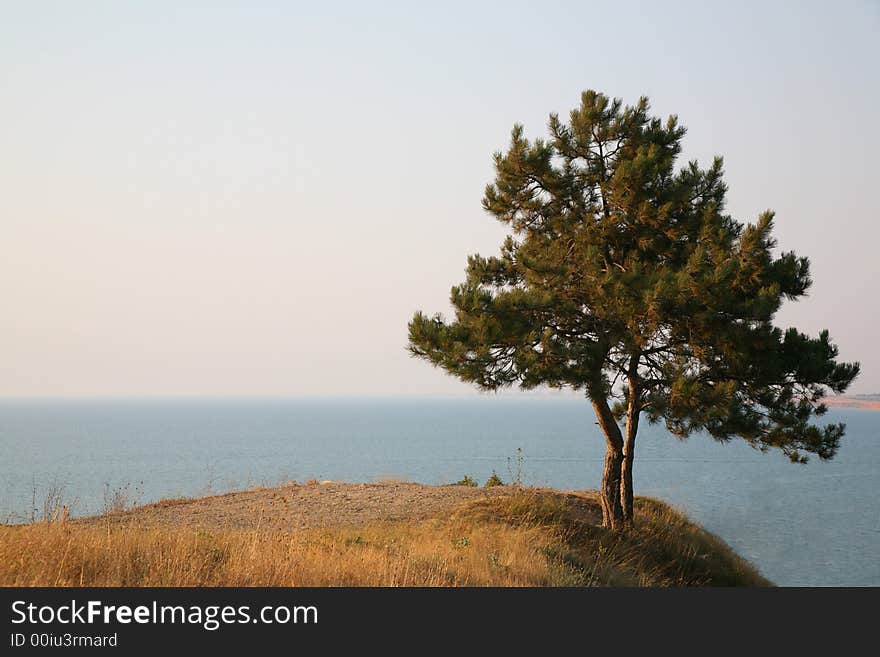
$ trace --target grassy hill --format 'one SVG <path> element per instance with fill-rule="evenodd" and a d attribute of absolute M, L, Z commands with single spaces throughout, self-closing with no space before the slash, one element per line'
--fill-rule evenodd
<path fill-rule="evenodd" d="M 601 514 L 596 493 L 508 487 L 477 489 L 461 486 L 426 487 L 413 484 L 335 484 L 324 486 L 316 483 L 240 492 L 206 498 L 169 500 L 127 511 L 79 520 L 0 527 L 0 585 L 37 586 L 726 586 L 763 586 L 771 584 L 724 543 L 657 499 L 636 498 L 634 530 L 615 536 L 600 526 Z"/>

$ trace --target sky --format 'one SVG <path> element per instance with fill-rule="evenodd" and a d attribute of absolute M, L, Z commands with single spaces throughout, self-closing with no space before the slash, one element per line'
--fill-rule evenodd
<path fill-rule="evenodd" d="M 468 253 L 495 254 L 506 230 L 481 210 L 482 189 L 493 179 L 491 154 L 505 146 L 515 121 L 532 137 L 545 136 L 548 113 L 567 114 L 587 87 L 632 102 L 647 94 L 656 115 L 676 114 L 688 129 L 682 161 L 724 155 L 730 214 L 751 222 L 767 207 L 776 210 L 779 247 L 810 257 L 815 282 L 808 297 L 781 310 L 776 323 L 812 333 L 828 328 L 843 360 L 860 360 L 864 368 L 851 393 L 880 392 L 880 294 L 878 159 L 880 151 L 880 3 L 648 2 L 413 3 L 257 2 L 34 2 L 3 2 L 0 26 L 0 397 L 354 396 L 475 394 L 470 387 L 406 354 L 406 326 L 414 311 L 449 312 L 449 288 L 462 280 Z"/>

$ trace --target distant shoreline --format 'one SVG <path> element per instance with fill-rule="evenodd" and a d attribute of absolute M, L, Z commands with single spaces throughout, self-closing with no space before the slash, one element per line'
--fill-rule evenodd
<path fill-rule="evenodd" d="M 865 410 L 880 411 L 880 399 L 866 399 L 850 397 L 827 397 L 822 400 L 830 409 L 852 409 Z"/>

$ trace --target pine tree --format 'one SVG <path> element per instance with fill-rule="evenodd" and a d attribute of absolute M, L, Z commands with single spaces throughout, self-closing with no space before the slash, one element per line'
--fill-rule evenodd
<path fill-rule="evenodd" d="M 820 400 L 828 391 L 843 392 L 859 372 L 858 363 L 836 363 L 838 351 L 825 330 L 813 339 L 793 328 L 782 331 L 771 323 L 783 300 L 803 297 L 811 283 L 808 260 L 789 251 L 774 256 L 773 212 L 762 213 L 755 224 L 744 225 L 726 214 L 722 162 L 719 157 L 705 170 L 695 162 L 676 168 L 685 130 L 674 115 L 663 121 L 650 115 L 646 97 L 632 107 L 594 91 L 585 91 L 567 123 L 551 114 L 548 140 L 527 140 L 520 125 L 514 126 L 508 151 L 494 154 L 496 178 L 485 190 L 483 208 L 511 229 L 496 257 L 469 256 L 465 281 L 451 290 L 454 319 L 416 313 L 409 325 L 409 350 L 461 379 L 488 390 L 515 385 L 527 389 L 542 385 L 582 391 L 593 407 L 607 445 L 601 493 L 604 525 L 616 530 L 632 523 L 632 467 L 639 421 L 663 422 L 672 434 L 684 438 L 699 430 L 722 442 L 738 436 L 762 451 L 777 447 L 795 462 L 805 462 L 809 452 L 825 460 L 833 457 L 846 427 L 842 424 L 815 425 L 810 421 L 827 410 Z"/>

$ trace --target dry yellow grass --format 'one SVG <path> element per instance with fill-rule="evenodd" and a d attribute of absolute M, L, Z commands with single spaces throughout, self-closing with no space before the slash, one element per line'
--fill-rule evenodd
<path fill-rule="evenodd" d="M 720 541 L 658 501 L 638 499 L 636 527 L 625 535 L 614 535 L 597 526 L 598 508 L 593 497 L 549 491 L 527 491 L 470 502 L 439 519 L 371 523 L 362 527 L 284 531 L 275 529 L 241 529 L 144 528 L 133 524 L 50 522 L 0 528 L 0 584 L 10 586 L 483 586 L 625 585 L 646 586 L 712 585 L 764 585 L 768 582 Z"/>

